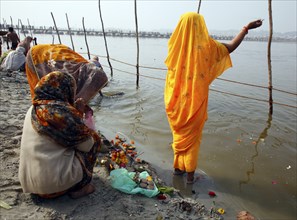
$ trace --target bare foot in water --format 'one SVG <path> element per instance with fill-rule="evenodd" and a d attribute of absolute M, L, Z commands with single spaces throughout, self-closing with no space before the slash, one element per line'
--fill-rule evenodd
<path fill-rule="evenodd" d="M 185 172 L 186 174 L 186 172 L 177 168 L 175 168 L 173 174 L 173 175 L 177 175 L 180 176 L 184 174 Z"/>
<path fill-rule="evenodd" d="M 93 184 L 89 183 L 89 184 L 85 186 L 81 189 L 77 191 L 73 192 L 70 192 L 69 194 L 71 198 L 75 199 L 85 196 L 94 192 L 95 190 L 95 186 Z"/>
<path fill-rule="evenodd" d="M 188 172 L 187 175 L 187 184 L 193 184 L 195 180 L 194 177 L 194 172 Z"/>

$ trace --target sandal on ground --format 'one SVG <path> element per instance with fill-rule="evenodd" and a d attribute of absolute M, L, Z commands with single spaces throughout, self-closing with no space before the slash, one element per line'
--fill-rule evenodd
<path fill-rule="evenodd" d="M 186 173 L 187 172 L 177 169 L 176 168 L 173 172 L 173 175 L 182 175 Z"/>

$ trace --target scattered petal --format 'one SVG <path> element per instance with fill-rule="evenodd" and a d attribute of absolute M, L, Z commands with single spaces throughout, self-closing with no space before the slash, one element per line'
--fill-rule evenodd
<path fill-rule="evenodd" d="M 157 197 L 158 200 L 166 200 L 167 197 L 163 194 L 159 194 Z"/>
<path fill-rule="evenodd" d="M 287 170 L 292 168 L 291 167 L 290 165 L 286 167 Z"/>
<path fill-rule="evenodd" d="M 243 141 L 240 139 L 235 140 L 239 143 Z"/>
<path fill-rule="evenodd" d="M 216 196 L 216 193 L 212 191 L 209 191 L 208 194 L 209 196 L 214 197 Z"/>
<path fill-rule="evenodd" d="M 217 211 L 218 213 L 223 214 L 225 213 L 225 210 L 221 208 L 220 207 Z"/>
<path fill-rule="evenodd" d="M 273 179 L 272 183 L 273 185 L 277 184 L 277 181 L 274 181 Z"/>
<path fill-rule="evenodd" d="M 252 144 L 256 145 L 258 143 L 255 141 L 253 141 Z"/>

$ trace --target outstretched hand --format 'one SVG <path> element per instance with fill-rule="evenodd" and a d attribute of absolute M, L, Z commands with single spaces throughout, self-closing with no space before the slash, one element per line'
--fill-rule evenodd
<path fill-rule="evenodd" d="M 260 27 L 262 25 L 262 21 L 264 20 L 259 19 L 254 21 L 253 21 L 249 23 L 246 27 L 249 29 L 254 29 Z"/>

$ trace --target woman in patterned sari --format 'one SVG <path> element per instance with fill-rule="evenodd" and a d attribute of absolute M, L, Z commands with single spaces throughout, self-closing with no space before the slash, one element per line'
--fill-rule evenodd
<path fill-rule="evenodd" d="M 83 115 L 85 106 L 81 99 L 75 100 L 75 96 L 77 88 L 75 79 L 71 74 L 54 71 L 41 78 L 34 90 L 33 104 L 29 109 L 25 118 L 21 143 L 19 174 L 19 178 L 24 192 L 29 193 L 37 194 L 42 197 L 51 198 L 69 193 L 71 197 L 76 198 L 92 193 L 96 188 L 91 184 L 93 167 L 96 161 L 97 153 L 100 147 L 100 137 L 96 132 L 85 125 L 83 119 Z"/>
<path fill-rule="evenodd" d="M 173 166 L 175 175 L 181 175 L 187 172 L 187 183 L 194 183 L 194 173 L 197 166 L 202 130 L 207 119 L 207 112 L 209 85 L 228 68 L 232 66 L 231 60 L 229 54 L 237 48 L 244 38 L 249 29 L 257 28 L 263 24 L 261 20 L 251 22 L 241 30 L 241 32 L 229 43 L 223 44 L 216 41 L 209 36 L 208 31 L 203 16 L 192 11 L 181 16 L 177 26 L 171 36 L 168 43 L 168 54 L 165 63 L 168 68 L 164 94 L 165 107 L 173 138 L 173 142 L 172 146 L 174 153 L 174 161 Z"/>

